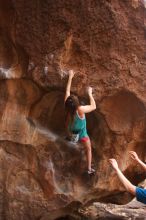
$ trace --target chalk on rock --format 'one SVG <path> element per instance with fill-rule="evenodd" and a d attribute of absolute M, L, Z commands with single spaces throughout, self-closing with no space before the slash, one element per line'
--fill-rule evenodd
<path fill-rule="evenodd" d="M 61 79 L 62 79 L 68 75 L 68 71 L 60 69 L 60 73 Z"/>
<path fill-rule="evenodd" d="M 44 69 L 44 73 L 47 74 L 48 74 L 48 66 L 45 66 Z"/>

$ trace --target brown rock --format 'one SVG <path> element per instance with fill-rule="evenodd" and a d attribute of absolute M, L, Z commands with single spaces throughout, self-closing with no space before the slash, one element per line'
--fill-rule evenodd
<path fill-rule="evenodd" d="M 145 96 L 146 90 L 146 79 L 145 75 L 146 67 L 145 51 L 146 47 L 145 38 L 145 9 L 143 1 L 137 0 L 122 1 L 114 0 L 83 1 L 71 0 L 67 1 L 49 0 L 28 1 L 0 0 L 0 128 L 0 215 L 2 220 L 25 220 L 34 219 L 38 220 L 73 219 L 106 219 L 118 218 L 122 219 L 129 218 L 133 219 L 137 216 L 143 218 L 145 210 L 140 207 L 130 207 L 126 205 L 106 205 L 98 202 L 106 202 L 124 204 L 131 200 L 131 196 L 124 191 L 115 174 L 109 166 L 108 159 L 113 156 L 118 160 L 120 167 L 127 177 L 136 185 L 144 179 L 144 173 L 129 160 L 128 150 L 135 150 L 143 161 L 145 160 L 146 132 L 146 100 Z M 69 68 L 75 69 L 76 73 L 73 83 L 72 91 L 79 96 L 86 103 L 86 88 L 89 84 L 94 87 L 94 94 L 98 108 L 95 112 L 87 115 L 88 131 L 92 141 L 93 149 L 93 160 L 96 171 L 95 176 L 89 177 L 86 172 L 86 162 L 85 153 L 80 145 L 75 146 L 65 140 L 64 135 L 64 113 L 63 98 Z M 77 211 L 80 206 L 83 212 Z"/>
<path fill-rule="evenodd" d="M 145 206 L 138 202 L 134 200 L 133 201 L 126 205 L 122 205 L 122 206 L 110 204 L 97 203 L 93 203 L 93 205 L 91 205 L 83 209 L 80 209 L 79 211 L 82 215 L 82 219 L 83 219 L 100 220 L 112 219 L 123 220 L 130 219 L 135 220 L 133 219 L 139 220 L 137 219 L 145 220 Z M 132 208 L 132 213 L 131 211 Z"/>

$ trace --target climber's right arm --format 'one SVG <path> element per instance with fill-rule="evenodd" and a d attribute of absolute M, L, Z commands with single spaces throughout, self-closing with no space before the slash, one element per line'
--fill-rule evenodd
<path fill-rule="evenodd" d="M 80 105 L 79 110 L 84 113 L 88 113 L 96 109 L 96 103 L 93 96 L 92 91 L 92 87 L 90 87 L 88 88 L 88 92 L 90 103 L 90 105 L 81 106 Z"/>

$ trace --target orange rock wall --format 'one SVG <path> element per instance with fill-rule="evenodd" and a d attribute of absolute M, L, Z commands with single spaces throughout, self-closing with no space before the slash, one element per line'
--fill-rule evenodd
<path fill-rule="evenodd" d="M 144 178 L 143 173 L 129 159 L 128 150 L 136 150 L 141 159 L 145 160 L 146 134 L 146 78 L 145 73 L 146 69 L 145 16 L 146 12 L 142 1 L 131 0 L 127 1 L 113 0 L 84 1 L 78 0 L 61 1 L 55 0 L 32 1 L 18 0 L 0 0 L 0 137 L 0 215 L 3 220 L 31 219 L 52 220 L 75 211 L 80 205 L 94 200 L 108 202 L 126 203 L 132 198 L 122 193 L 123 189 L 108 163 L 108 158 L 116 157 L 122 170 L 136 184 Z M 93 160 L 96 171 L 96 175 L 90 178 L 85 172 L 86 162 L 84 151 L 80 145 L 74 146 L 64 140 L 64 116 L 63 97 L 67 80 L 67 73 L 70 68 L 74 69 L 76 73 L 73 83 L 72 91 L 79 96 L 86 104 L 88 100 L 85 88 L 90 84 L 94 89 L 94 96 L 98 107 L 96 111 L 87 115 L 88 131 L 92 141 L 93 149 Z"/>

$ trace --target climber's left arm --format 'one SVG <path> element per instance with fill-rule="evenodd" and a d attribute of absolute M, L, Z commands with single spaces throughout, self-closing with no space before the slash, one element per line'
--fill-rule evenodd
<path fill-rule="evenodd" d="M 70 70 L 69 72 L 69 76 L 66 88 L 66 94 L 65 92 L 64 103 L 70 95 L 71 86 L 72 80 L 74 76 L 74 74 L 75 74 L 73 70 Z"/>

